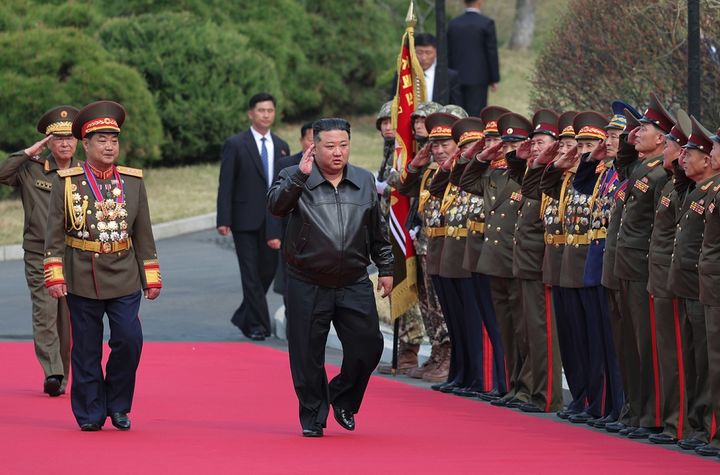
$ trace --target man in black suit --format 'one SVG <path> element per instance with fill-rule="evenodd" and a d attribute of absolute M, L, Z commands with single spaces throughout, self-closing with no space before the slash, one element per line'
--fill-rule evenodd
<path fill-rule="evenodd" d="M 265 295 L 274 277 L 281 240 L 277 238 L 279 222 L 267 214 L 266 195 L 277 173 L 275 169 L 280 158 L 289 155 L 288 144 L 269 131 L 275 119 L 275 98 L 267 93 L 258 93 L 250 99 L 248 113 L 251 124 L 249 130 L 230 137 L 223 145 L 217 204 L 217 227 L 219 234 L 225 236 L 232 232 L 241 274 L 242 287 L 244 300 L 234 314 L 231 320 L 245 336 L 254 340 L 262 340 L 271 335 L 270 319 Z"/>
<path fill-rule="evenodd" d="M 461 92 L 463 101 L 460 105 L 472 116 L 479 116 L 480 111 L 487 105 L 487 97 L 488 87 L 495 91 L 500 78 L 496 33 L 494 20 L 480 13 L 481 0 L 465 0 L 466 9 L 464 14 L 450 21 L 447 32 L 448 44 L 448 67 L 458 71 Z"/>
<path fill-rule="evenodd" d="M 448 79 L 447 91 L 441 89 L 435 86 L 435 75 L 437 60 L 437 42 L 435 37 L 429 33 L 420 33 L 415 36 L 415 52 L 419 62 L 424 72 L 424 76 L 426 89 L 426 99 L 443 105 L 452 104 L 458 105 L 462 104 L 463 99 L 462 97 L 458 71 L 449 68 L 447 77 Z M 397 73 L 393 80 L 392 87 L 390 92 L 391 98 L 395 95 L 397 87 Z M 444 99 L 446 91 L 448 99 Z"/>

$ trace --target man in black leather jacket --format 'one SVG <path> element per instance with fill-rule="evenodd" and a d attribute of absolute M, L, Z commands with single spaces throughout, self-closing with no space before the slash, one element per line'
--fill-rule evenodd
<path fill-rule="evenodd" d="M 373 175 L 369 172 L 348 164 L 350 145 L 350 124 L 342 119 L 321 119 L 313 124 L 314 143 L 304 154 L 299 165 L 283 169 L 268 193 L 268 207 L 275 216 L 290 216 L 283 247 L 288 266 L 288 314 L 287 331 L 291 371 L 300 406 L 300 418 L 304 437 L 322 437 L 331 403 L 336 421 L 346 430 L 355 430 L 354 414 L 358 411 L 371 374 L 379 362 L 383 347 L 374 295 L 367 269 L 371 258 L 379 270 L 378 287 L 384 298 L 392 289 L 393 256 L 386 223 L 381 214 Z M 324 367 L 325 345 L 331 321 L 343 346 L 344 356 L 340 374 L 328 382 Z"/>

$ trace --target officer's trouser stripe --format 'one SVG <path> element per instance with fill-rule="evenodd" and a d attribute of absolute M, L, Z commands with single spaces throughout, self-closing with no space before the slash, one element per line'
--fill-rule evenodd
<path fill-rule="evenodd" d="M 490 391 L 494 388 L 495 380 L 493 372 L 493 350 L 489 335 L 484 325 L 483 327 L 482 334 L 483 353 L 484 357 L 483 364 L 483 385 L 485 391 Z"/>
<path fill-rule="evenodd" d="M 649 310 L 650 322 L 651 340 L 654 383 L 655 397 L 655 427 L 662 427 L 661 416 L 661 394 L 660 387 L 659 364 L 657 348 L 656 319 L 654 302 L 654 298 L 650 293 L 649 298 Z"/>
<path fill-rule="evenodd" d="M 679 439 L 683 439 L 683 430 L 685 415 L 684 411 L 685 403 L 685 395 L 686 391 L 685 382 L 685 378 L 684 357 L 682 347 L 682 341 L 679 317 L 679 308 L 677 299 L 672 299 L 675 334 L 676 353 L 677 357 L 678 371 L 679 401 L 679 407 L 677 438 Z"/>
<path fill-rule="evenodd" d="M 546 371 L 547 377 L 546 407 L 544 412 L 549 412 L 553 402 L 553 355 L 552 332 L 552 304 L 551 299 L 550 286 L 544 285 L 545 295 L 545 307 L 546 329 L 547 357 L 547 367 Z"/>

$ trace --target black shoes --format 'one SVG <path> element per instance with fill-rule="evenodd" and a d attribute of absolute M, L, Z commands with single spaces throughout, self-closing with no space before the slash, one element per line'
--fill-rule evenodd
<path fill-rule="evenodd" d="M 478 397 L 484 401 L 490 402 L 501 398 L 505 395 L 500 393 L 497 389 L 493 389 L 493 390 L 487 393 L 483 393 Z"/>
<path fill-rule="evenodd" d="M 333 406 L 334 417 L 340 426 L 349 431 L 354 431 L 355 427 L 354 415 L 351 411 Z"/>
<path fill-rule="evenodd" d="M 705 444 L 696 448 L 695 451 L 698 454 L 704 456 L 720 456 L 720 449 L 709 444 Z"/>
<path fill-rule="evenodd" d="M 100 431 L 102 427 L 102 424 L 96 423 L 84 423 L 86 424 L 81 424 L 80 427 L 81 431 L 86 431 L 91 432 L 96 431 Z"/>
<path fill-rule="evenodd" d="M 254 331 L 247 337 L 250 339 L 254 341 L 264 341 L 266 337 L 265 336 L 264 332 L 260 331 Z"/>
<path fill-rule="evenodd" d="M 450 383 L 445 383 L 439 386 L 438 390 L 443 393 L 452 393 L 454 390 L 459 389 L 459 385 L 454 382 L 448 382 Z"/>
<path fill-rule="evenodd" d="M 677 445 L 682 449 L 687 450 L 694 450 L 702 446 L 706 443 L 696 438 L 689 438 L 678 441 Z"/>
<path fill-rule="evenodd" d="M 48 394 L 51 397 L 56 397 L 66 393 L 62 386 L 63 375 L 51 375 L 45 379 L 44 386 L 44 393 Z"/>
<path fill-rule="evenodd" d="M 130 429 L 131 423 L 127 413 L 115 412 L 110 415 L 111 420 L 113 426 L 120 430 L 126 431 Z"/>
<path fill-rule="evenodd" d="M 653 428 L 641 427 L 635 430 L 628 434 L 628 438 L 633 439 L 647 439 L 651 435 L 655 434 L 659 434 L 662 432 L 662 428 Z"/>
<path fill-rule="evenodd" d="M 530 413 L 540 413 L 545 412 L 540 408 L 538 407 L 534 404 L 530 402 L 523 404 L 518 408 L 523 412 Z"/>
<path fill-rule="evenodd" d="M 593 419 L 595 419 L 595 417 L 588 413 L 583 411 L 579 413 L 575 414 L 569 416 L 567 420 L 572 423 L 577 424 L 587 423 L 589 421 Z"/>
<path fill-rule="evenodd" d="M 303 429 L 302 432 L 302 436 L 305 437 L 309 437 L 314 438 L 323 437 L 323 429 L 318 427 L 319 428 L 307 429 Z"/>
<path fill-rule="evenodd" d="M 608 423 L 605 426 L 605 430 L 610 433 L 618 433 L 628 427 L 623 422 L 617 421 L 616 422 Z"/>
<path fill-rule="evenodd" d="M 478 398 L 482 394 L 484 394 L 484 391 L 482 389 L 478 388 L 466 387 L 468 388 L 457 388 L 452 390 L 452 394 L 459 396 L 466 397 L 473 397 Z"/>
<path fill-rule="evenodd" d="M 678 441 L 678 439 L 672 435 L 667 433 L 661 433 L 659 434 L 651 434 L 648 438 L 650 442 L 655 444 L 662 445 L 676 444 Z"/>

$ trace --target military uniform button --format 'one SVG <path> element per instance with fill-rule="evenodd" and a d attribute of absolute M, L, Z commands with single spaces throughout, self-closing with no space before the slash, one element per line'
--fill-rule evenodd
<path fill-rule="evenodd" d="M 96 258 L 100 257 L 99 256 L 99 253 L 95 253 L 94 256 Z"/>
<path fill-rule="evenodd" d="M 89 215 L 93 214 L 92 213 L 92 211 L 88 210 L 87 213 Z"/>
<path fill-rule="evenodd" d="M 496 246 L 498 244 L 498 240 L 495 240 L 494 243 Z"/>
<path fill-rule="evenodd" d="M 505 217 L 505 213 L 501 213 L 501 217 L 505 218 L 503 217 Z"/>

